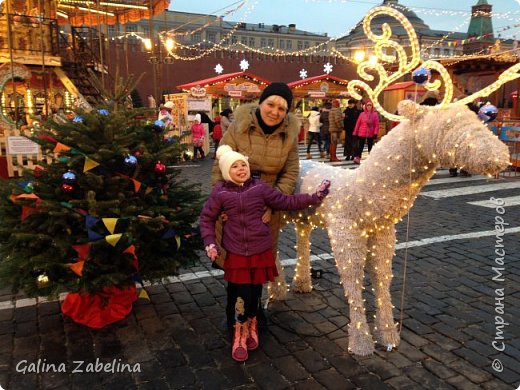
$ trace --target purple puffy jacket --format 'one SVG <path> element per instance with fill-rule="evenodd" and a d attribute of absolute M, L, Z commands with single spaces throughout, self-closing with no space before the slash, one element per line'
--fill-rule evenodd
<path fill-rule="evenodd" d="M 215 224 L 221 213 L 225 212 L 228 218 L 223 227 L 222 247 L 232 253 L 247 256 L 258 254 L 272 248 L 272 241 L 269 224 L 264 224 L 261 219 L 264 212 L 264 206 L 268 206 L 273 209 L 284 210 L 295 210 L 302 209 L 308 206 L 318 204 L 320 201 L 316 193 L 312 194 L 304 194 L 286 195 L 257 179 L 249 179 L 242 187 L 232 182 L 221 182 L 217 183 L 205 204 L 200 216 L 200 231 L 205 245 L 216 244 L 215 231 Z"/>

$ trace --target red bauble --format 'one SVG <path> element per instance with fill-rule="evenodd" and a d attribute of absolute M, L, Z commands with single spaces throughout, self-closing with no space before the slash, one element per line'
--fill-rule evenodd
<path fill-rule="evenodd" d="M 75 191 L 76 187 L 73 185 L 65 183 L 64 182 L 61 186 L 62 191 L 65 193 L 73 193 L 71 192 Z"/>
<path fill-rule="evenodd" d="M 164 174 L 166 171 L 166 165 L 159 161 L 155 164 L 154 171 L 155 173 L 160 174 Z"/>

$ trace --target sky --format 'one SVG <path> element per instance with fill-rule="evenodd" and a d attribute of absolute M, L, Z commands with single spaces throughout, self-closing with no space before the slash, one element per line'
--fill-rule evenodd
<path fill-rule="evenodd" d="M 328 37 L 339 37 L 347 34 L 364 16 L 367 11 L 373 7 L 381 4 L 383 0 L 249 0 L 238 11 L 225 17 L 224 21 L 258 23 L 285 25 L 295 23 L 298 29 L 319 33 L 328 33 Z M 477 4 L 477 0 L 399 0 L 400 4 L 412 8 L 421 19 L 433 29 L 451 31 L 466 32 L 470 16 L 471 6 Z M 513 27 L 520 22 L 520 0 L 488 0 L 489 4 L 493 5 L 493 12 L 497 14 L 493 19 L 493 25 L 496 37 L 499 33 L 503 38 L 512 38 L 516 33 L 520 39 L 520 27 Z M 216 15 L 221 15 L 237 7 L 242 2 L 235 0 L 171 0 L 169 9 L 174 11 L 191 12 Z M 448 15 L 445 11 L 455 11 L 454 15 Z"/>

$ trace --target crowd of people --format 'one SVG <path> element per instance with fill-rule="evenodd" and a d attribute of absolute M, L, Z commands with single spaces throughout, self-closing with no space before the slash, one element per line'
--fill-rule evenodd
<path fill-rule="evenodd" d="M 362 105 L 363 109 L 358 109 L 358 102 L 353 99 L 349 99 L 346 108 L 342 113 L 339 100 L 324 103 L 321 109 L 316 106 L 312 107 L 311 111 L 308 117 L 309 125 L 307 141 L 307 159 L 312 159 L 311 150 L 312 143 L 317 143 L 321 158 L 326 158 L 333 162 L 340 161 L 337 155 L 337 148 L 339 144 L 343 143 L 343 156 L 346 161 L 353 160 L 356 165 L 360 163 L 364 146 L 366 143 L 369 153 L 372 148 L 373 144 L 379 133 L 379 115 L 374 109 L 372 102 L 367 101 Z"/>

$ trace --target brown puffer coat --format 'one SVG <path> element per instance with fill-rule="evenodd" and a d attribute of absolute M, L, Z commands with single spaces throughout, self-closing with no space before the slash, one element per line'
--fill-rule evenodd
<path fill-rule="evenodd" d="M 280 127 L 273 133 L 269 135 L 264 134 L 258 123 L 255 112 L 259 105 L 249 104 L 239 107 L 234 113 L 234 119 L 218 145 L 229 145 L 236 151 L 247 156 L 252 174 L 260 174 L 260 179 L 286 194 L 292 194 L 299 176 L 298 135 L 300 128 L 300 122 L 293 114 L 289 113 Z M 271 231 L 274 244 L 273 251 L 276 256 L 279 229 L 280 225 L 280 212 L 273 212 L 271 219 Z M 212 172 L 212 185 L 223 178 L 216 160 Z M 217 238 L 220 242 L 220 235 L 221 227 L 217 224 Z M 222 265 L 224 256 L 217 262 Z"/>
<path fill-rule="evenodd" d="M 340 107 L 335 107 L 330 110 L 329 115 L 329 132 L 332 133 L 341 134 L 343 131 L 343 118 L 342 114 L 341 109 Z"/>

